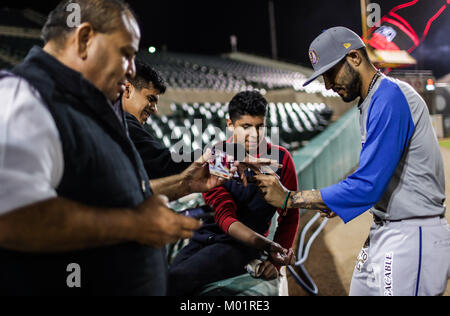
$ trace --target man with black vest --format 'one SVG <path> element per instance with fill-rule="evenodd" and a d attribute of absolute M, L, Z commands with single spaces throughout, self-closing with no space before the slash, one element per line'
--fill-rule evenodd
<path fill-rule="evenodd" d="M 166 291 L 166 264 L 160 247 L 181 238 L 189 238 L 202 225 L 198 221 L 175 214 L 166 207 L 166 199 L 153 195 L 143 164 L 120 119 L 113 110 L 112 103 L 124 91 L 127 77 L 133 77 L 135 72 L 134 57 L 139 45 L 140 33 L 134 14 L 124 2 L 117 0 L 74 0 L 61 3 L 51 12 L 43 29 L 44 49 L 34 47 L 23 62 L 10 73 L 0 73 L 0 90 L 3 104 L 0 119 L 0 294 L 15 295 L 51 294 L 64 295 L 164 295 Z M 77 25 L 72 25 L 71 15 L 79 13 L 80 20 Z"/>

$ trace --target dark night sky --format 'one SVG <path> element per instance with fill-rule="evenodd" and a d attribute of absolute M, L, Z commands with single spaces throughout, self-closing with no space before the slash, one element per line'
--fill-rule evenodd
<path fill-rule="evenodd" d="M 142 47 L 155 46 L 160 49 L 165 45 L 169 51 L 208 54 L 218 54 L 230 51 L 230 35 L 235 34 L 238 38 L 238 50 L 263 56 L 271 56 L 271 50 L 268 5 L 268 0 L 242 0 L 216 1 L 208 0 L 176 1 L 172 0 L 156 1 L 131 0 L 128 1 L 139 17 L 142 29 Z M 361 35 L 360 0 L 313 0 L 309 1 L 291 0 L 275 0 L 275 11 L 279 59 L 309 66 L 307 51 L 310 43 L 323 29 L 339 25 L 349 27 Z M 440 77 L 450 72 L 450 7 L 433 23 L 428 36 L 419 48 L 412 54 L 419 62 L 419 69 L 432 69 L 436 76 Z M 60 1 L 32 2 L 17 1 L 2 1 L 2 6 L 17 7 L 29 7 L 46 14 Z M 371 0 L 380 4 L 383 15 L 396 5 L 408 2 L 408 0 Z M 424 1 L 436 1 L 443 2 L 443 0 L 420 0 Z"/>

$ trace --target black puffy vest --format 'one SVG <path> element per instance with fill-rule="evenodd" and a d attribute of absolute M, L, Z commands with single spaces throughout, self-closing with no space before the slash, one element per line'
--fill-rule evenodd
<path fill-rule="evenodd" d="M 58 196 L 87 205 L 100 208 L 123 208 L 134 209 L 152 194 L 147 175 L 142 162 L 124 127 L 114 112 L 105 95 L 78 73 L 67 67 L 38 47 L 33 47 L 23 63 L 18 66 L 11 72 L 25 79 L 38 90 L 55 121 L 61 139 L 64 158 L 64 172 L 61 182 L 56 189 Z M 131 242 L 117 245 L 64 253 L 32 254 L 0 249 L 0 294 L 110 295 L 166 295 L 166 263 L 163 251 Z M 81 288 L 69 288 L 66 281 L 72 270 L 66 271 L 69 263 L 77 263 L 81 270 Z"/>

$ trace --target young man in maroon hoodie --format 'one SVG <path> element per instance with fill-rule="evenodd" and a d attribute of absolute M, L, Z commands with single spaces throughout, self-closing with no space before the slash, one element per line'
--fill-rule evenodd
<path fill-rule="evenodd" d="M 190 243 L 176 257 L 169 270 L 169 295 L 180 296 L 193 294 L 206 284 L 245 273 L 245 266 L 254 259 L 263 259 L 257 271 L 257 276 L 265 280 L 278 278 L 280 266 L 295 263 L 295 257 L 291 249 L 299 223 L 299 209 L 278 209 L 268 204 L 264 199 L 258 187 L 252 183 L 245 185 L 239 181 L 229 180 L 223 185 L 203 194 L 205 202 L 215 210 L 215 218 L 205 222 L 202 228 L 196 232 Z M 268 143 L 265 138 L 265 124 L 268 104 L 264 97 L 257 91 L 245 91 L 236 95 L 229 104 L 229 118 L 226 123 L 234 135 L 226 143 L 239 143 L 245 146 L 246 152 L 254 157 L 275 159 L 282 167 L 275 171 L 281 182 L 285 187 L 295 191 L 298 187 L 297 176 L 291 155 L 285 148 Z M 272 219 L 277 211 L 279 215 L 277 227 L 273 242 L 267 238 Z M 247 180 L 252 178 L 254 172 L 246 171 Z"/>

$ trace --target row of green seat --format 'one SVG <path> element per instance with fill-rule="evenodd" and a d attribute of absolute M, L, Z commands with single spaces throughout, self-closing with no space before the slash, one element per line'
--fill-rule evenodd
<path fill-rule="evenodd" d="M 204 148 L 207 144 L 224 140 L 231 136 L 226 127 L 226 114 L 228 110 L 228 104 L 210 103 L 176 104 L 171 104 L 172 115 L 167 116 L 153 116 L 147 121 L 146 128 L 167 147 L 176 152 L 183 148 L 191 148 L 195 150 Z M 289 150 L 297 149 L 313 137 L 323 131 L 330 122 L 333 111 L 324 104 L 314 103 L 269 103 L 266 136 L 273 143 L 284 146 Z"/>
<path fill-rule="evenodd" d="M 174 89 L 207 90 L 234 92 L 245 90 L 253 89 L 261 91 L 267 91 L 281 89 L 291 89 L 297 91 L 309 93 L 319 93 L 326 97 L 333 97 L 338 95 L 332 91 L 327 91 L 323 83 L 316 81 L 307 87 L 303 87 L 303 83 L 307 80 L 307 76 L 300 72 L 282 69 L 274 67 L 256 64 L 235 60 L 222 56 L 201 55 L 181 53 L 165 52 L 153 54 L 144 51 L 140 51 L 139 56 L 153 66 L 162 76 L 167 82 L 169 86 Z"/>

